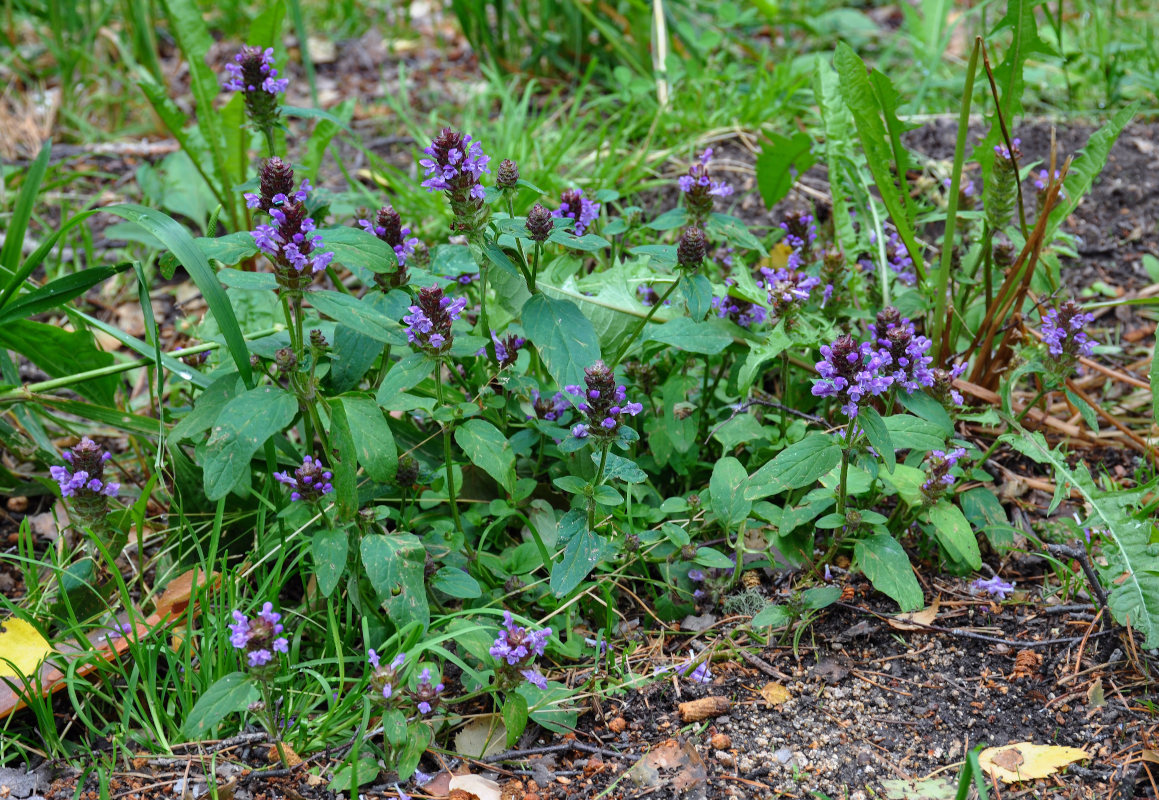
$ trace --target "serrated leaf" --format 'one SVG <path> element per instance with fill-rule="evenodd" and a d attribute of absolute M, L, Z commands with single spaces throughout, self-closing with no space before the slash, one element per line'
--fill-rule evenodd
<path fill-rule="evenodd" d="M 793 344 L 792 340 L 785 331 L 782 323 L 778 323 L 776 327 L 767 332 L 763 340 L 751 345 L 748 353 L 738 375 L 738 388 L 741 393 L 746 393 L 761 373 L 764 366 L 771 360 L 778 357 Z"/>
<path fill-rule="evenodd" d="M 627 483 L 634 484 L 643 483 L 647 478 L 646 473 L 633 461 L 608 451 L 604 474 L 604 478 L 621 480 Z M 600 455 L 594 452 L 590 455 L 594 463 L 598 464 L 600 460 Z"/>
<path fill-rule="evenodd" d="M 1000 439 L 1036 462 L 1052 466 L 1059 484 L 1067 484 L 1078 491 L 1091 511 L 1091 521 L 1109 532 L 1109 544 L 1102 549 L 1108 564 L 1099 570 L 1109 587 L 1108 602 L 1114 618 L 1121 624 L 1130 625 L 1144 636 L 1144 646 L 1150 649 L 1159 645 L 1159 547 L 1151 542 L 1153 524 L 1133 518 L 1126 509 L 1132 495 L 1125 492 L 1103 492 L 1097 489 L 1085 465 L 1080 464 L 1072 470 L 1060 454 L 1051 449 L 1040 432 L 1004 434 Z"/>

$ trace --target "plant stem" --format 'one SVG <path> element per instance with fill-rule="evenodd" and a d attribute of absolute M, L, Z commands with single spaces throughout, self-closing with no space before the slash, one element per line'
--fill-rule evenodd
<path fill-rule="evenodd" d="M 443 440 L 444 460 L 448 499 L 451 506 L 452 514 L 457 530 L 464 535 L 464 542 L 469 549 L 458 508 L 453 476 L 451 448 L 451 425 L 441 423 L 443 430 Z M 445 409 L 441 361 L 436 361 L 435 372 L 437 406 L 441 409 Z"/>
<path fill-rule="evenodd" d="M 534 248 L 531 274 L 532 288 L 537 292 L 537 280 L 540 257 L 542 249 L 542 242 L 537 241 Z"/>
<path fill-rule="evenodd" d="M 1019 413 L 1014 419 L 1014 425 L 1019 425 L 1022 421 L 1048 391 L 1047 387 L 1038 391 L 1036 395 Z M 975 463 L 978 465 L 984 465 L 986 461 L 993 453 L 997 448 L 999 444 L 999 440 L 997 437 Z"/>
<path fill-rule="evenodd" d="M 683 277 L 683 273 L 678 272 L 675 279 L 666 291 L 649 310 L 636 326 L 631 333 L 624 341 L 608 365 L 613 369 L 615 368 L 656 312 L 672 294 L 680 283 Z"/>
<path fill-rule="evenodd" d="M 847 484 L 849 461 L 849 449 L 853 437 L 854 423 L 855 419 L 850 419 L 847 423 L 844 440 L 842 445 L 841 468 L 840 480 L 837 501 L 837 513 L 844 514 L 846 509 Z"/>
<path fill-rule="evenodd" d="M 606 464 L 607 455 L 610 448 L 610 443 L 605 443 L 602 449 L 600 462 L 597 471 L 596 475 L 592 483 L 593 489 L 600 485 Z M 588 502 L 588 530 L 594 530 L 595 523 L 596 502 L 593 495 Z"/>

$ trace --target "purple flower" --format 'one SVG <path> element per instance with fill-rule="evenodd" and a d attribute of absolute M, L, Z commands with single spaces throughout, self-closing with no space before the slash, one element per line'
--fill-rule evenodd
<path fill-rule="evenodd" d="M 931 451 L 927 457 L 925 463 L 927 478 L 920 489 L 928 502 L 933 502 L 955 483 L 956 478 L 950 471 L 966 454 L 965 448 L 957 448 L 947 452 L 937 450 Z"/>
<path fill-rule="evenodd" d="M 783 268 L 773 269 L 762 267 L 759 271 L 760 278 L 757 279 L 757 285 L 767 291 L 773 314 L 782 319 L 791 320 L 797 311 L 809 300 L 812 290 L 820 285 L 820 279 L 794 269 Z"/>
<path fill-rule="evenodd" d="M 524 669 L 519 672 L 528 682 L 542 690 L 547 690 L 547 678 L 535 669 Z"/>
<path fill-rule="evenodd" d="M 677 673 L 682 676 L 693 682 L 703 684 L 707 684 L 711 682 L 713 678 L 708 662 L 704 661 L 694 666 L 692 657 L 690 660 L 683 665 L 677 668 Z"/>
<path fill-rule="evenodd" d="M 278 71 L 274 66 L 273 49 L 245 46 L 235 56 L 233 61 L 225 66 L 228 77 L 222 85 L 223 90 L 242 92 L 248 116 L 257 128 L 271 135 L 280 115 L 277 96 L 285 92 L 288 86 L 288 79 L 277 77 Z"/>
<path fill-rule="evenodd" d="M 513 666 L 532 661 L 536 656 L 543 655 L 547 642 L 553 632 L 551 627 L 535 631 L 516 625 L 510 612 L 505 610 L 503 616 L 503 626 L 489 651 L 494 658 Z"/>
<path fill-rule="evenodd" d="M 1057 308 L 1048 310 L 1042 317 L 1042 329 L 1043 341 L 1047 344 L 1050 365 L 1059 373 L 1068 371 L 1080 357 L 1088 357 L 1093 354 L 1095 343 L 1083 329 L 1094 321 L 1094 314 L 1082 312 L 1081 307 L 1072 300 L 1068 300 Z"/>
<path fill-rule="evenodd" d="M 870 342 L 859 343 L 847 334 L 820 348 L 824 359 L 815 365 L 822 378 L 814 383 L 812 395 L 822 397 L 835 397 L 840 401 L 843 413 L 850 419 L 856 417 L 859 403 L 868 398 L 884 393 L 893 382 L 893 377 L 887 369 L 891 360 L 887 352 L 875 349 Z"/>
<path fill-rule="evenodd" d="M 1020 147 L 1021 141 L 1019 137 L 1012 140 L 1013 149 L 1013 153 L 1002 143 L 995 145 L 993 149 L 998 159 L 1005 161 L 1012 161 L 1016 158 L 1021 156 Z"/>
<path fill-rule="evenodd" d="M 728 295 L 722 298 L 713 297 L 712 308 L 717 312 L 717 316 L 722 319 L 728 319 L 741 327 L 747 328 L 763 323 L 767 319 L 768 313 L 764 307 L 739 298 Z"/>
<path fill-rule="evenodd" d="M 444 684 L 440 682 L 436 684 L 433 681 L 431 672 L 429 668 L 424 668 L 419 675 L 418 683 L 412 693 L 418 711 L 424 715 L 430 714 L 438 702 L 439 696 L 444 689 Z"/>
<path fill-rule="evenodd" d="M 693 568 L 689 570 L 687 574 L 689 580 L 695 582 L 700 582 L 705 580 L 705 574 L 702 570 Z"/>
<path fill-rule="evenodd" d="M 311 189 L 308 180 L 303 180 L 298 190 L 289 195 L 280 192 L 266 198 L 268 172 L 271 176 L 277 170 L 279 181 L 284 179 L 283 173 L 288 171 L 289 182 L 292 186 L 293 172 L 278 160 L 271 159 L 263 166 L 262 179 L 263 192 L 261 196 L 247 195 L 247 204 L 252 203 L 255 208 L 268 207 L 268 212 L 274 224 L 258 224 L 251 233 L 255 246 L 271 260 L 280 287 L 288 291 L 299 292 L 311 281 L 314 275 L 325 270 L 333 260 L 335 254 L 322 250 L 323 243 L 319 234 L 315 233 L 315 221 L 307 214 L 305 202 Z"/>
<path fill-rule="evenodd" d="M 873 332 L 877 337 L 877 343 L 891 358 L 891 374 L 895 385 L 901 387 L 907 394 L 911 394 L 923 387 L 933 387 L 934 375 L 931 367 L 932 357 L 927 354 L 933 343 L 926 337 L 918 335 L 912 321 L 903 317 L 894 307 L 888 307 L 878 314 Z"/>
<path fill-rule="evenodd" d="M 794 251 L 803 251 L 808 252 L 816 241 L 817 237 L 817 229 L 814 216 L 806 213 L 795 212 L 788 215 L 779 225 L 786 233 L 782 240 L 787 245 Z"/>
<path fill-rule="evenodd" d="M 571 407 L 570 400 L 562 393 L 558 392 L 549 398 L 543 397 L 538 390 L 532 388 L 531 393 L 532 405 L 536 418 L 552 421 L 557 421 Z"/>
<path fill-rule="evenodd" d="M 481 144 L 470 137 L 450 128 L 444 128 L 423 152 L 428 156 L 419 162 L 424 169 L 426 178 L 421 185 L 432 192 L 442 191 L 446 193 L 455 218 L 454 229 L 466 232 L 478 231 L 485 219 L 483 204 L 486 194 L 480 180 L 482 175 L 490 173 L 489 164 L 490 156 L 484 154 Z"/>
<path fill-rule="evenodd" d="M 407 326 L 408 341 L 418 349 L 437 356 L 446 353 L 451 347 L 453 336 L 451 331 L 452 323 L 458 319 L 466 306 L 466 298 L 462 297 L 453 299 L 445 295 L 442 288 L 437 285 L 421 289 L 418 294 L 417 305 L 411 305 L 408 309 L 411 313 L 401 319 Z"/>
<path fill-rule="evenodd" d="M 391 206 L 387 205 L 379 209 L 373 222 L 366 219 L 358 219 L 358 225 L 381 240 L 390 245 L 396 255 L 399 267 L 405 266 L 407 259 L 413 255 L 419 243 L 417 237 L 410 236 L 412 231 L 409 227 L 402 225 L 401 218 L 397 211 Z"/>
<path fill-rule="evenodd" d="M 997 575 L 987 580 L 979 578 L 971 583 L 971 587 L 977 592 L 987 594 L 1000 600 L 1003 600 L 1014 591 L 1014 584 L 1002 581 Z"/>
<path fill-rule="evenodd" d="M 331 481 L 333 476 L 332 472 L 326 469 L 321 461 L 308 455 L 303 458 L 303 463 L 292 475 L 286 472 L 274 473 L 275 479 L 291 488 L 291 501 L 304 500 L 308 502 L 315 502 L 323 496 L 332 492 L 333 488 Z"/>
<path fill-rule="evenodd" d="M 583 236 L 587 228 L 599 217 L 600 209 L 600 204 L 585 197 L 582 189 L 568 189 L 561 194 L 560 208 L 550 213 L 553 218 L 569 218 L 576 221 L 572 232 L 577 236 Z"/>
<path fill-rule="evenodd" d="M 120 483 L 104 481 L 104 464 L 111 459 L 111 453 L 105 451 L 86 435 L 72 450 L 66 450 L 62 456 L 69 466 L 52 465 L 49 469 L 50 475 L 58 483 L 62 497 L 86 501 L 88 505 L 94 505 L 93 514 L 85 514 L 86 518 L 103 511 L 95 506 L 103 506 L 107 510 L 107 498 L 118 496 Z M 81 510 L 78 504 L 76 509 Z"/>
<path fill-rule="evenodd" d="M 501 369 L 515 364 L 519 349 L 527 342 L 524 338 L 509 334 L 501 338 L 492 329 L 491 338 L 495 348 L 496 358 Z M 474 354 L 479 357 L 486 356 L 486 348 L 482 347 Z"/>
<path fill-rule="evenodd" d="M 726 182 L 711 179 L 708 166 L 713 154 L 712 148 L 707 148 L 702 152 L 697 161 L 693 163 L 687 173 L 678 178 L 678 185 L 681 192 L 685 194 L 685 203 L 693 226 L 700 228 L 712 212 L 715 198 L 727 197 L 733 193 L 733 187 Z"/>
<path fill-rule="evenodd" d="M 644 410 L 641 403 L 627 401 L 627 389 L 622 385 L 616 384 L 613 372 L 601 361 L 597 361 L 594 365 L 585 369 L 585 388 L 577 385 L 565 386 L 564 391 L 575 398 L 573 402 L 578 410 L 586 415 L 588 422 L 575 425 L 572 430 L 573 436 L 580 439 L 595 435 L 604 440 L 614 439 L 627 416 L 636 416 Z"/>
<path fill-rule="evenodd" d="M 272 603 L 266 602 L 252 620 L 238 610 L 232 612 L 233 623 L 228 626 L 231 632 L 229 641 L 234 648 L 245 652 L 249 667 L 262 667 L 273 661 L 276 653 L 288 653 L 288 639 L 282 635 L 284 628 L 280 621 L 282 616 L 273 610 Z"/>

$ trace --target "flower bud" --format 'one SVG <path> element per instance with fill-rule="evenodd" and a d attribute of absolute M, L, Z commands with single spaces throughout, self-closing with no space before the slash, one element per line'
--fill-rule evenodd
<path fill-rule="evenodd" d="M 515 188 L 519 179 L 519 172 L 517 164 L 513 161 L 509 159 L 503 159 L 500 163 L 496 175 L 496 187 L 501 190 L 511 190 Z"/>
<path fill-rule="evenodd" d="M 684 230 L 677 248 L 677 263 L 680 268 L 690 272 L 696 271 L 700 266 L 706 254 L 706 241 L 703 233 L 699 228 L 689 227 Z"/>
<path fill-rule="evenodd" d="M 550 236 L 554 223 L 551 213 L 541 204 L 536 203 L 527 215 L 526 226 L 531 239 L 537 242 L 544 242 Z"/>

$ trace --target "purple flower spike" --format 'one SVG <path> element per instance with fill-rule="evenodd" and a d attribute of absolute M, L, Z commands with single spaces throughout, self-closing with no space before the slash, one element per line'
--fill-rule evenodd
<path fill-rule="evenodd" d="M 437 285 L 421 289 L 418 294 L 417 305 L 408 306 L 411 313 L 401 319 L 407 326 L 408 340 L 415 348 L 436 356 L 442 355 L 449 351 L 453 340 L 451 329 L 453 321 L 458 320 L 466 305 L 466 298 L 462 297 L 455 299 L 445 296 L 442 288 Z"/>
<path fill-rule="evenodd" d="M 550 213 L 553 218 L 569 218 L 575 220 L 573 232 L 576 236 L 583 236 L 587 228 L 598 219 L 601 205 L 585 197 L 582 189 L 564 190 L 561 196 L 560 208 Z"/>
<path fill-rule="evenodd" d="M 693 667 L 692 658 L 690 660 L 677 669 L 677 673 L 682 676 L 693 682 L 703 684 L 707 684 L 711 682 L 713 677 L 707 660 Z"/>
<path fill-rule="evenodd" d="M 426 178 L 421 185 L 432 192 L 446 192 L 455 220 L 453 228 L 470 234 L 479 230 L 486 218 L 484 203 L 486 193 L 480 181 L 482 174 L 490 174 L 489 163 L 490 157 L 484 153 L 480 144 L 469 136 L 445 127 L 441 132 L 423 152 L 428 156 L 419 162 L 424 169 Z"/>
<path fill-rule="evenodd" d="M 709 173 L 709 165 L 714 151 L 709 147 L 701 153 L 696 162 L 692 164 L 687 174 L 678 177 L 678 185 L 681 192 L 685 194 L 685 204 L 693 227 L 701 228 L 712 212 L 715 199 L 730 196 L 733 192 L 733 187 L 726 182 L 712 179 Z"/>
<path fill-rule="evenodd" d="M 937 450 L 931 451 L 927 457 L 925 464 L 927 479 L 922 485 L 921 490 L 927 501 L 932 503 L 942 495 L 956 482 L 956 478 L 950 471 L 966 454 L 965 448 L 957 448 L 947 452 Z"/>
<path fill-rule="evenodd" d="M 308 502 L 316 502 L 323 496 L 332 492 L 333 488 L 331 481 L 333 476 L 332 472 L 326 469 L 321 461 L 308 455 L 303 458 L 303 464 L 292 475 L 286 472 L 274 473 L 275 479 L 291 488 L 291 501 L 304 500 Z"/>
<path fill-rule="evenodd" d="M 1058 374 L 1064 374 L 1070 371 L 1079 359 L 1093 355 L 1095 343 L 1084 330 L 1094 319 L 1094 314 L 1082 312 L 1081 307 L 1072 300 L 1068 300 L 1055 309 L 1051 309 L 1042 316 L 1042 336 L 1048 350 L 1047 364 Z"/>
<path fill-rule="evenodd" d="M 288 79 L 278 77 L 278 71 L 274 66 L 274 53 L 272 48 L 245 46 L 225 68 L 228 76 L 222 86 L 223 90 L 242 92 L 248 116 L 258 129 L 271 135 L 280 115 L 278 95 L 284 93 L 288 87 Z"/>
<path fill-rule="evenodd" d="M 594 436 L 606 441 L 615 439 L 627 417 L 633 417 L 644 411 L 641 403 L 627 401 L 627 389 L 622 385 L 616 384 L 614 374 L 601 360 L 585 370 L 585 389 L 577 385 L 567 385 L 564 391 L 574 398 L 572 402 L 579 411 L 586 415 L 588 421 L 575 425 L 572 430 L 573 437 L 581 439 Z"/>
<path fill-rule="evenodd" d="M 273 610 L 272 603 L 266 602 L 252 620 L 237 609 L 232 612 L 233 623 L 228 626 L 231 632 L 229 641 L 234 648 L 243 651 L 248 665 L 254 668 L 259 668 L 270 664 L 275 658 L 275 653 L 288 653 L 288 639 L 282 635 L 284 628 L 281 622 L 281 615 Z"/>
<path fill-rule="evenodd" d="M 851 419 L 857 416 L 859 403 L 868 398 L 882 394 L 890 387 L 894 379 L 887 369 L 892 361 L 888 352 L 875 349 L 870 342 L 859 343 L 847 334 L 820 348 L 824 359 L 815 365 L 822 378 L 814 383 L 812 395 L 822 397 L 834 397 L 840 401 L 842 412 Z"/>

